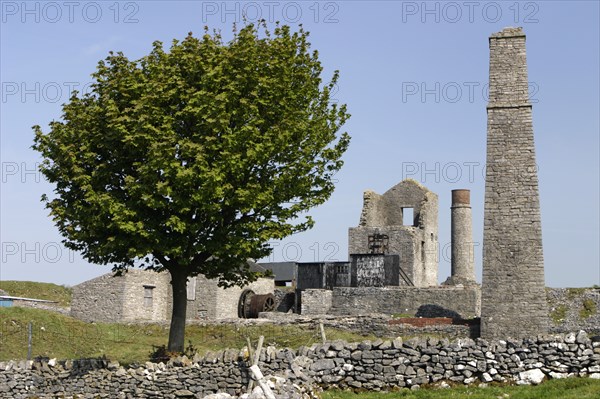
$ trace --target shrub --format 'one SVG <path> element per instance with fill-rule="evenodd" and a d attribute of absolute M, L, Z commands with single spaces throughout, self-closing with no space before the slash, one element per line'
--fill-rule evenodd
<path fill-rule="evenodd" d="M 170 352 L 165 345 L 160 345 L 158 346 L 152 345 L 153 351 L 149 355 L 149 360 L 154 363 L 163 362 L 168 362 L 172 358 L 182 355 L 192 358 L 198 351 L 196 347 L 192 344 L 191 340 L 188 340 L 188 346 L 185 348 L 183 353 L 174 352 Z"/>
<path fill-rule="evenodd" d="M 554 324 L 560 324 L 565 319 L 568 309 L 566 305 L 561 304 L 552 309 L 551 313 L 550 311 L 550 316 Z"/>
<path fill-rule="evenodd" d="M 579 315 L 581 319 L 586 319 L 590 317 L 595 314 L 596 314 L 597 310 L 597 308 L 596 304 L 593 300 L 589 299 L 585 299 L 582 304 L 582 308 L 580 310 Z"/>

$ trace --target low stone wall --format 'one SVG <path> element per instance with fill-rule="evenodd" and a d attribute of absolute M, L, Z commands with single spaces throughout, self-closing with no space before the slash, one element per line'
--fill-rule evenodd
<path fill-rule="evenodd" d="M 448 339 L 473 338 L 479 337 L 479 324 L 472 326 L 465 324 L 454 324 L 450 325 L 446 324 L 441 324 L 418 326 L 408 324 L 392 324 L 388 325 L 388 330 L 391 332 L 401 336 L 424 336 L 443 337 Z"/>
<path fill-rule="evenodd" d="M 405 287 L 387 287 L 383 288 L 371 287 L 352 288 L 348 287 L 337 287 L 333 289 L 331 313 L 351 315 L 372 313 L 395 314 L 410 314 L 420 317 L 437 317 L 470 318 L 480 316 L 480 302 L 481 292 L 479 286 L 462 288 L 450 287 L 435 287 L 427 288 Z"/>
<path fill-rule="evenodd" d="M 332 291 L 324 289 L 307 289 L 302 291 L 301 296 L 301 313 L 304 315 L 323 315 L 328 314 L 332 306 Z"/>
<path fill-rule="evenodd" d="M 565 335 L 543 336 L 533 339 L 488 342 L 482 339 L 440 340 L 435 338 L 402 340 L 349 343 L 337 341 L 303 347 L 297 350 L 269 347 L 262 349 L 259 365 L 265 374 L 278 374 L 297 384 L 375 390 L 388 390 L 446 381 L 468 384 L 515 381 L 519 383 L 538 383 L 547 378 L 563 378 L 571 376 L 587 376 L 600 379 L 600 337 L 589 338 L 585 331 Z M 106 361 L 70 362 L 43 361 L 29 362 L 0 362 L 0 398 L 51 398 L 79 394 L 86 398 L 104 397 L 113 398 L 200 398 L 210 393 L 219 391 L 234 394 L 244 391 L 249 379 L 246 350 L 228 350 L 188 360 L 185 356 L 165 364 L 147 363 L 141 367 L 127 369 Z"/>
<path fill-rule="evenodd" d="M 322 289 L 305 290 L 300 295 L 308 298 L 308 307 L 302 306 L 301 312 L 304 316 L 329 314 L 353 316 L 372 314 L 408 314 L 426 318 L 445 317 L 469 318 L 480 315 L 480 287 L 461 288 L 440 286 L 428 288 L 402 287 L 361 287 L 357 288 L 345 287 L 337 287 L 330 291 Z M 549 329 L 553 333 L 564 333 L 583 329 L 595 334 L 600 334 L 600 288 L 546 288 L 546 295 L 550 319 Z"/>
<path fill-rule="evenodd" d="M 452 325 L 454 320 L 455 319 L 449 318 L 444 318 L 440 317 L 432 318 L 427 318 L 405 317 L 407 318 L 402 318 L 390 320 L 388 324 L 408 324 L 417 327 L 421 327 L 439 325 Z"/>
<path fill-rule="evenodd" d="M 39 302 L 23 300 L 13 300 L 13 307 L 21 307 L 32 308 L 50 311 L 62 314 L 68 316 L 70 315 L 71 311 L 70 307 L 63 307 L 55 303 L 43 302 Z"/>
<path fill-rule="evenodd" d="M 307 316 L 292 314 L 285 314 L 277 312 L 264 312 L 259 314 L 260 318 L 267 319 L 274 324 L 289 326 L 295 325 L 312 330 L 316 330 L 321 322 L 327 328 L 331 328 L 348 331 L 365 336 L 390 337 L 402 336 L 406 337 L 421 336 L 433 336 L 451 339 L 464 338 L 477 338 L 479 334 L 479 320 L 468 321 L 462 320 L 452 320 L 452 325 L 445 322 L 441 324 L 427 324 L 430 319 L 422 318 L 405 319 L 405 318 L 396 319 L 386 315 L 340 316 L 331 315 Z M 413 323 L 406 323 L 405 320 L 413 320 Z M 246 320 L 246 324 L 252 320 Z M 262 319 L 253 319 L 257 321 Z"/>

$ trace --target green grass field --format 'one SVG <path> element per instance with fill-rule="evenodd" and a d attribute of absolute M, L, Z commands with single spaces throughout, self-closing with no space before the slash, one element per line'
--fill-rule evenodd
<path fill-rule="evenodd" d="M 70 288 L 50 283 L 44 283 L 24 281 L 0 281 L 0 289 L 6 291 L 11 296 L 48 300 L 57 302 L 59 306 L 69 306 L 71 302 L 71 298 L 72 292 Z"/>
<path fill-rule="evenodd" d="M 32 322 L 33 338 L 32 355 L 63 359 L 102 356 L 127 364 L 134 362 L 143 362 L 148 360 L 153 347 L 166 344 L 168 339 L 168 325 L 152 324 L 134 324 L 88 323 L 49 311 L 27 308 L 0 308 L 0 360 L 23 359 L 27 354 L 27 333 L 28 323 Z M 296 348 L 302 345 L 310 345 L 321 340 L 320 332 L 315 328 L 310 329 L 296 325 L 282 326 L 268 324 L 249 326 L 221 325 L 189 325 L 186 329 L 186 346 L 190 341 L 200 354 L 227 348 L 243 348 L 249 337 L 254 347 L 260 335 L 265 336 L 265 344 L 273 344 L 279 347 L 287 347 Z M 349 341 L 361 341 L 365 339 L 377 339 L 373 336 L 367 337 L 335 329 L 325 329 L 329 340 L 342 339 Z"/>
<path fill-rule="evenodd" d="M 350 392 L 326 391 L 321 395 L 322 399 L 424 399 L 596 399 L 600 398 L 600 380 L 585 378 L 571 378 L 559 380 L 549 380 L 537 386 L 492 386 L 483 388 L 458 386 L 447 389 L 421 389 L 416 391 L 404 390 L 397 392 L 386 393 L 376 392 L 368 392 L 356 394 Z"/>
<path fill-rule="evenodd" d="M 0 309 L 0 360 L 21 359 L 27 357 L 27 330 L 29 322 L 32 322 L 33 339 L 32 356 L 41 356 L 61 359 L 105 356 L 110 359 L 126 364 L 147 361 L 154 347 L 167 344 L 168 338 L 168 324 L 132 324 L 88 323 L 52 312 L 29 308 L 10 307 Z M 249 337 L 254 346 L 260 335 L 265 336 L 265 344 L 274 344 L 279 347 L 297 347 L 318 342 L 321 338 L 319 330 L 296 326 L 278 326 L 270 325 L 258 326 L 211 325 L 205 326 L 191 325 L 186 328 L 186 347 L 190 343 L 201 354 L 226 348 L 241 348 L 245 346 Z M 54 284 L 20 281 L 0 281 L 0 289 L 5 290 L 9 295 L 57 301 L 60 306 L 70 306 L 72 289 Z M 326 329 L 328 339 L 342 339 L 350 341 L 361 341 L 365 339 L 377 339 L 334 329 Z"/>

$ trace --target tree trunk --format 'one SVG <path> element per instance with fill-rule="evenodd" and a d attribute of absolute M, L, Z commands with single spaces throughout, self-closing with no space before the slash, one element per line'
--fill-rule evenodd
<path fill-rule="evenodd" d="M 173 296 L 173 300 L 172 313 L 169 333 L 168 350 L 170 352 L 182 353 L 184 350 L 187 301 L 187 275 L 179 271 L 170 271 L 171 275 L 171 281 Z"/>

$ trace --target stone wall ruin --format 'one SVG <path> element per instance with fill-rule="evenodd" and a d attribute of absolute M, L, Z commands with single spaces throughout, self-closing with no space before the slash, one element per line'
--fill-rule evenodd
<path fill-rule="evenodd" d="M 438 277 L 437 253 L 438 249 L 438 196 L 416 181 L 411 179 L 405 179 L 381 195 L 371 191 L 365 191 L 363 199 L 363 208 L 360 218 L 359 227 L 349 228 L 349 254 L 365 254 L 373 252 L 369 245 L 369 238 L 379 234 L 388 237 L 388 243 L 383 253 L 389 255 L 399 255 L 400 267 L 410 279 L 411 285 L 418 287 L 436 286 Z M 411 221 L 406 221 L 404 215 L 407 209 L 412 209 L 413 217 Z"/>

